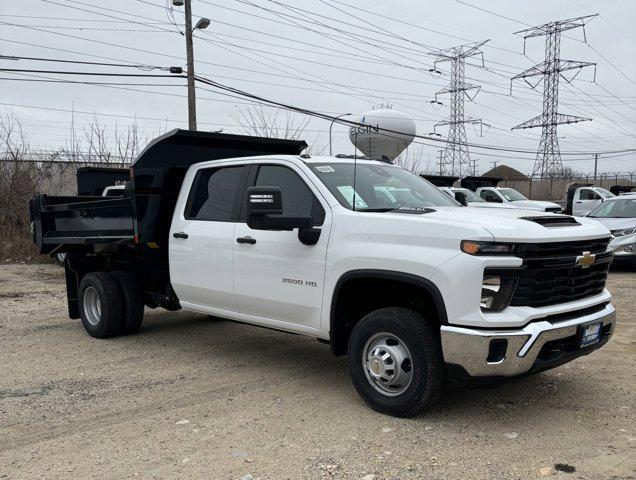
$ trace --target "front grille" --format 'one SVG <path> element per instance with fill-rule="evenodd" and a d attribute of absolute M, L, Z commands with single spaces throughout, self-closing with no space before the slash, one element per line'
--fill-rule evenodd
<path fill-rule="evenodd" d="M 512 306 L 526 306 L 539 307 L 568 302 L 595 295 L 603 291 L 607 277 L 609 262 L 593 265 L 588 268 L 583 268 L 573 265 L 574 261 L 570 261 L 570 266 L 560 266 L 548 265 L 542 261 L 529 261 L 519 277 L 518 283 L 510 304 Z"/>
<path fill-rule="evenodd" d="M 562 211 L 562 208 L 560 207 L 548 207 L 544 210 L 547 212 L 553 212 L 558 213 Z"/>
<path fill-rule="evenodd" d="M 511 306 L 521 306 L 540 307 L 569 302 L 600 294 L 604 290 L 612 253 L 606 253 L 609 238 L 581 241 L 526 244 L 519 245 L 515 254 L 525 259 L 521 267 L 509 269 L 486 269 L 485 276 L 515 277 L 518 279 L 516 288 L 509 304 Z M 576 258 L 584 252 L 596 253 L 596 263 L 586 268 L 576 265 Z"/>
<path fill-rule="evenodd" d="M 522 244 L 518 246 L 517 255 L 523 258 L 544 257 L 573 256 L 581 255 L 583 251 L 588 251 L 592 253 L 602 253 L 606 251 L 610 240 L 608 237 L 598 239 L 578 241 L 563 242 L 533 243 Z"/>

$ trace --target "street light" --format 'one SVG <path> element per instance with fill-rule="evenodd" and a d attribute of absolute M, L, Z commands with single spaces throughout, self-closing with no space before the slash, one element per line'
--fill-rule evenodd
<path fill-rule="evenodd" d="M 201 30 L 205 29 L 209 26 L 211 22 L 210 19 L 206 18 L 200 18 L 194 28 L 197 29 L 201 29 Z"/>
<path fill-rule="evenodd" d="M 332 128 L 335 121 L 340 118 L 346 116 L 353 115 L 350 113 L 346 113 L 337 116 L 332 119 L 329 130 L 329 155 L 332 156 Z"/>
<path fill-rule="evenodd" d="M 188 108 L 188 125 L 190 130 L 197 130 L 196 115 L 196 102 L 195 89 L 194 66 L 193 41 L 193 31 L 198 29 L 202 30 L 207 28 L 211 22 L 209 18 L 200 18 L 194 27 L 192 27 L 192 19 L 191 0 L 172 0 L 173 6 L 185 6 L 185 31 L 186 43 L 187 65 Z"/>

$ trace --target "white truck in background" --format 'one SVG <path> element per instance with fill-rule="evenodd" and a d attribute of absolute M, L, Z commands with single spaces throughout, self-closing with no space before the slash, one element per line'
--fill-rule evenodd
<path fill-rule="evenodd" d="M 486 201 L 515 207 L 524 209 L 543 212 L 562 213 L 562 207 L 555 203 L 547 201 L 530 200 L 513 188 L 505 187 L 481 187 L 476 189 L 476 194 Z"/>
<path fill-rule="evenodd" d="M 615 196 L 615 194 L 603 188 L 594 186 L 593 184 L 585 184 L 575 183 L 568 186 L 566 193 L 566 213 L 578 217 L 585 216 L 606 200 Z"/>

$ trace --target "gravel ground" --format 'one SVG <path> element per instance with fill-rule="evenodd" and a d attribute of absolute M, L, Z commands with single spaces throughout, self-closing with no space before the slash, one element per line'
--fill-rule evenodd
<path fill-rule="evenodd" d="M 0 479 L 69 478 L 342 479 L 529 479 L 553 475 L 566 479 L 635 479 L 636 430 L 634 392 L 635 380 L 636 273 L 613 271 L 608 282 L 619 314 L 616 334 L 605 348 L 550 372 L 509 382 L 499 388 L 448 387 L 439 406 L 415 419 L 397 419 L 373 412 L 360 401 L 349 380 L 345 359 L 332 357 L 328 347 L 311 339 L 181 312 L 148 311 L 141 334 L 104 341 L 87 336 L 79 322 L 67 318 L 62 269 L 53 265 L 0 265 Z"/>

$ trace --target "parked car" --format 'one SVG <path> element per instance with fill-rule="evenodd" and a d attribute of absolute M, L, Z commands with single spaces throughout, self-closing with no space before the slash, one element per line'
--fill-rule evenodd
<path fill-rule="evenodd" d="M 555 367 L 603 346 L 614 332 L 615 310 L 605 284 L 612 253 L 607 251 L 610 231 L 593 219 L 509 209 L 466 209 L 419 176 L 385 161 L 300 155 L 306 142 L 176 130 L 154 140 L 132 164 L 129 184 L 122 197 L 59 197 L 38 195 L 29 202 L 34 240 L 41 253 L 68 251 L 65 268 L 69 317 L 80 320 L 90 336 L 103 338 L 134 333 L 140 329 L 145 307 L 191 311 L 318 338 L 337 355 L 347 355 L 352 382 L 361 397 L 375 410 L 398 416 L 412 416 L 435 403 L 448 375 L 500 379 L 526 375 Z"/>
<path fill-rule="evenodd" d="M 633 264 L 636 262 L 636 195 L 626 194 L 620 196 L 607 199 L 586 216 L 592 218 L 600 222 L 612 232 L 612 239 L 609 244 L 609 248 L 614 254 L 615 261 L 620 262 L 629 262 Z"/>

